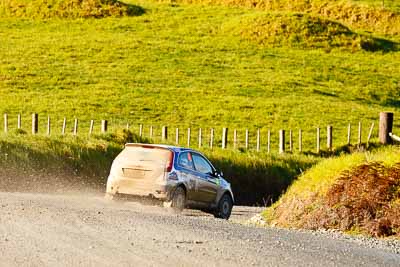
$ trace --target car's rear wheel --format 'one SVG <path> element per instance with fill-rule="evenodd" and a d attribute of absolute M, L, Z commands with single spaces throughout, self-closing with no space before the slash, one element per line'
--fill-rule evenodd
<path fill-rule="evenodd" d="M 224 194 L 220 200 L 217 209 L 214 214 L 214 217 L 228 220 L 231 214 L 232 209 L 233 205 L 233 202 L 231 198 L 228 194 Z"/>
<path fill-rule="evenodd" d="M 184 189 L 180 185 L 175 191 L 172 197 L 171 202 L 171 206 L 175 211 L 180 212 L 185 208 L 186 202 L 186 193 Z"/>

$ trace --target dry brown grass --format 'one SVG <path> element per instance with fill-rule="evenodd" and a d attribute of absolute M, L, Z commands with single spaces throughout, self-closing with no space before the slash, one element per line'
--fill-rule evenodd
<path fill-rule="evenodd" d="M 400 237 L 400 162 L 391 167 L 386 167 L 381 163 L 375 162 L 361 165 L 349 171 L 343 172 L 332 187 L 328 191 L 325 195 L 298 202 L 294 200 L 290 202 L 295 213 L 287 214 L 282 212 L 281 214 L 287 218 L 280 218 L 281 221 L 285 220 L 299 227 L 303 227 L 309 229 L 336 229 L 349 232 L 364 233 L 369 235 L 378 237 L 389 236 L 395 236 Z M 287 204 L 285 210 L 287 210 Z"/>

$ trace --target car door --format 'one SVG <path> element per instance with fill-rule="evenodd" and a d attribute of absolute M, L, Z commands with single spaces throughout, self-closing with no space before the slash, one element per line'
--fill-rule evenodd
<path fill-rule="evenodd" d="M 192 158 L 192 156 L 190 152 L 183 152 L 179 154 L 178 161 L 178 170 L 177 168 L 178 175 L 184 182 L 186 186 L 187 190 L 187 196 L 188 200 L 197 200 L 198 198 L 198 185 L 197 172 L 195 171 L 194 164 Z"/>
<path fill-rule="evenodd" d="M 205 202 L 214 202 L 216 198 L 218 189 L 219 187 L 218 182 L 219 182 L 218 178 L 213 176 L 213 173 L 215 173 L 214 169 L 210 163 L 201 155 L 196 153 L 192 153 L 192 157 L 197 176 L 198 189 L 198 193 L 197 195 L 198 201 Z"/>

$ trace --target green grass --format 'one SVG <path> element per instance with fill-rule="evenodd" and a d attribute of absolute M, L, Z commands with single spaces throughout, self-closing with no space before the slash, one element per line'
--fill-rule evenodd
<path fill-rule="evenodd" d="M 223 7 L 161 4 L 150 1 L 130 1 L 136 5 L 143 7 L 146 12 L 139 17 L 63 20 L 59 19 L 41 20 L 23 20 L 16 18 L 1 18 L 0 30 L 0 113 L 9 112 L 14 126 L 17 113 L 23 113 L 25 122 L 32 112 L 38 112 L 44 121 L 47 114 L 56 120 L 59 126 L 64 115 L 71 121 L 75 116 L 81 120 L 81 129 L 86 131 L 90 120 L 110 119 L 113 125 L 124 125 L 127 121 L 136 126 L 140 123 L 159 127 L 163 125 L 209 129 L 211 127 L 226 127 L 239 129 L 242 144 L 245 127 L 251 130 L 253 145 L 256 128 L 262 128 L 264 144 L 267 129 L 271 129 L 275 141 L 278 129 L 303 129 L 305 142 L 310 150 L 314 149 L 315 127 L 324 127 L 328 124 L 334 125 L 336 147 L 345 142 L 347 124 L 363 121 L 365 126 L 363 136 L 367 135 L 369 124 L 377 119 L 379 111 L 386 110 L 398 111 L 400 74 L 397 70 L 400 57 L 399 52 L 375 53 L 362 51 L 352 52 L 333 49 L 329 54 L 323 49 L 303 49 L 284 47 L 264 47 L 235 35 L 227 34 L 223 28 L 244 16 L 254 14 L 253 10 Z"/>
<path fill-rule="evenodd" d="M 308 152 L 315 151 L 315 127 L 322 127 L 322 139 L 328 124 L 334 125 L 334 146 L 340 151 L 347 138 L 347 124 L 352 123 L 354 131 L 360 120 L 363 124 L 364 143 L 371 123 L 376 123 L 381 110 L 393 111 L 397 114 L 400 109 L 400 53 L 394 49 L 379 49 L 375 52 L 362 49 L 348 49 L 345 36 L 335 36 L 341 45 L 333 46 L 307 35 L 309 31 L 300 32 L 304 45 L 288 45 L 282 35 L 272 44 L 260 42 L 251 30 L 249 36 L 238 34 L 252 28 L 252 20 L 245 26 L 239 22 L 251 18 L 265 18 L 280 15 L 286 20 L 297 16 L 291 11 L 275 12 L 238 7 L 162 3 L 149 0 L 127 1 L 143 11 L 135 16 L 63 19 L 58 16 L 0 16 L 0 113 L 9 113 L 10 132 L 16 132 L 16 115 L 21 112 L 24 131 L 30 132 L 30 113 L 39 113 L 40 133 L 37 137 L 10 134 L 3 137 L 6 145 L 1 148 L 8 154 L 25 149 L 45 167 L 50 162 L 61 162 L 59 168 L 82 171 L 104 182 L 111 160 L 122 146 L 112 140 L 116 137 L 86 139 L 90 119 L 95 119 L 95 132 L 99 133 L 99 120 L 109 119 L 111 133 L 115 132 L 129 123 L 136 134 L 140 123 L 144 125 L 144 133 L 148 138 L 150 125 L 154 126 L 155 142 L 160 142 L 161 125 L 169 125 L 169 143 L 173 139 L 175 127 L 179 127 L 181 144 L 186 144 L 186 127 L 193 129 L 191 143 L 195 148 L 198 128 L 203 128 L 203 144 L 208 143 L 210 128 L 215 128 L 215 146 L 221 146 L 221 127 L 229 127 L 229 146 L 232 147 L 232 129 L 238 129 L 240 151 L 210 151 L 206 145 L 202 150 L 233 179 L 232 183 L 243 201 L 270 202 L 302 171 L 310 167 L 318 160 L 312 156 L 295 154 L 275 155 L 279 129 L 293 130 L 295 140 L 300 127 L 303 131 L 303 149 Z M 361 28 L 348 28 L 354 36 L 365 36 L 385 47 L 398 37 L 394 34 L 380 38 L 381 33 L 364 33 Z M 254 153 L 255 134 L 257 128 L 261 129 L 263 151 L 265 151 L 267 129 L 272 133 L 272 154 Z M 327 23 L 341 28 L 339 23 L 316 18 L 312 13 L 306 21 L 293 22 L 296 27 L 311 25 L 312 30 Z M 250 130 L 251 151 L 243 154 L 245 128 Z M 79 119 L 79 137 L 75 139 L 70 136 L 74 117 Z M 43 137 L 48 114 L 52 119 L 52 134 L 50 138 Z M 62 120 L 66 116 L 68 120 L 66 137 L 60 137 Z M 247 193 L 258 187 L 264 192 L 253 196 Z M 400 125 L 395 114 L 395 134 Z M 377 142 L 376 126 L 372 141 Z M 326 38 L 326 28 L 319 32 Z M 112 153 L 105 152 L 104 147 L 110 147 Z M 14 160 L 17 166 L 20 162 L 18 157 Z M 357 138 L 353 131 L 352 142 Z"/>

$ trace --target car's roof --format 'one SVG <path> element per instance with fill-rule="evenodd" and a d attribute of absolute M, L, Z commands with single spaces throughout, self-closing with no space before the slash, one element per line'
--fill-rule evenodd
<path fill-rule="evenodd" d="M 131 146 L 140 146 L 153 147 L 157 147 L 171 150 L 175 152 L 191 151 L 195 151 L 195 150 L 188 148 L 181 147 L 177 146 L 168 145 L 158 144 L 153 144 L 135 143 L 128 143 L 124 146 L 128 147 Z"/>

